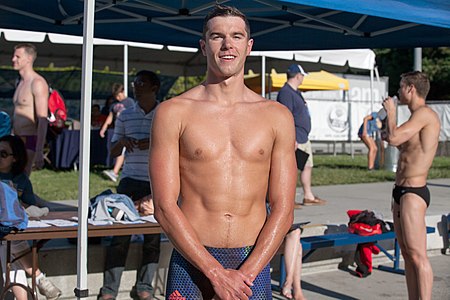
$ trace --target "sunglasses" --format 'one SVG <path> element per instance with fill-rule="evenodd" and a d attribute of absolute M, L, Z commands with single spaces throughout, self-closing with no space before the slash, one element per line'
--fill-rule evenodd
<path fill-rule="evenodd" d="M 0 157 L 3 158 L 7 158 L 9 156 L 13 156 L 13 155 L 12 153 L 8 153 L 6 150 L 1 150 L 0 153 Z"/>
<path fill-rule="evenodd" d="M 145 82 L 141 81 L 133 81 L 135 82 L 131 82 L 131 85 L 133 88 L 138 87 L 143 87 L 145 84 Z"/>

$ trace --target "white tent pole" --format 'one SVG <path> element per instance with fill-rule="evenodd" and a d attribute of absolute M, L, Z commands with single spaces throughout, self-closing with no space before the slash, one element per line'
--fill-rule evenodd
<path fill-rule="evenodd" d="M 414 70 L 418 71 L 422 71 L 422 48 L 414 48 Z"/>
<path fill-rule="evenodd" d="M 87 222 L 88 214 L 89 192 L 90 141 L 91 130 L 90 126 L 91 108 L 93 56 L 93 38 L 94 20 L 95 0 L 86 0 L 84 4 L 83 41 L 82 76 L 81 89 L 81 101 L 80 154 L 80 170 L 78 194 L 78 231 L 77 254 L 77 286 L 74 291 L 75 295 L 78 299 L 88 297 L 89 293 L 87 286 Z"/>
<path fill-rule="evenodd" d="M 261 87 L 261 96 L 264 97 L 265 97 L 265 86 L 266 68 L 266 59 L 265 55 L 262 55 L 261 58 L 261 76 L 262 80 Z"/>
<path fill-rule="evenodd" d="M 124 93 L 128 96 L 128 59 L 129 61 L 128 52 L 128 44 L 124 44 L 124 50 L 123 67 L 124 67 L 123 74 Z"/>
<path fill-rule="evenodd" d="M 370 111 L 373 112 L 374 101 L 373 97 L 374 79 L 374 66 L 370 71 Z"/>
<path fill-rule="evenodd" d="M 377 83 L 380 84 L 380 78 L 378 68 L 376 65 L 374 68 L 375 76 L 377 80 Z M 383 100 L 384 98 L 384 96 L 386 95 L 382 95 Z"/>

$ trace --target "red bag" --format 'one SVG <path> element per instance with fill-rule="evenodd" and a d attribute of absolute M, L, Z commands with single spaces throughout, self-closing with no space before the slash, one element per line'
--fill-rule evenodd
<path fill-rule="evenodd" d="M 63 129 L 65 126 L 65 122 L 67 119 L 67 111 L 64 100 L 60 93 L 54 89 L 50 89 L 50 94 L 48 102 L 49 116 L 48 118 L 49 122 L 49 126 Z"/>

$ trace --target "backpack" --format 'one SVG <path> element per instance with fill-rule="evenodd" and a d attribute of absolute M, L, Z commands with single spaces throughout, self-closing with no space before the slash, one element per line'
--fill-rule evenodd
<path fill-rule="evenodd" d="M 8 184 L 4 182 L 0 181 L 0 238 L 9 233 L 13 231 L 23 230 L 27 228 L 28 222 L 28 217 L 23 207 L 19 201 L 17 191 Z"/>
<path fill-rule="evenodd" d="M 0 111 L 0 137 L 7 136 L 5 135 L 10 135 L 11 131 L 11 120 L 9 116 L 6 112 L 2 111 Z"/>
<path fill-rule="evenodd" d="M 61 133 L 66 126 L 65 122 L 67 119 L 67 111 L 64 99 L 60 93 L 60 92 L 55 89 L 50 88 L 49 91 L 50 96 L 49 97 L 48 103 L 49 117 L 47 118 L 49 122 L 49 129 L 55 136 Z"/>

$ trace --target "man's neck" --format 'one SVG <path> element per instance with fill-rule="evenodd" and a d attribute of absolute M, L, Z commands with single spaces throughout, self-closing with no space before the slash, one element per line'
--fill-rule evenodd
<path fill-rule="evenodd" d="M 152 111 L 155 107 L 157 103 L 156 99 L 152 99 L 151 101 L 146 101 L 142 103 L 139 100 L 137 103 L 141 109 L 143 109 L 146 114 L 147 114 Z"/>
<path fill-rule="evenodd" d="M 20 70 L 19 69 L 19 74 L 21 78 L 25 80 L 31 77 L 35 73 L 32 67 L 26 67 L 24 68 Z"/>
<path fill-rule="evenodd" d="M 418 98 L 418 97 L 414 99 L 408 104 L 409 111 L 413 112 L 420 108 L 424 106 L 426 106 L 426 102 L 424 98 Z"/>
<path fill-rule="evenodd" d="M 233 76 L 220 81 L 218 80 L 209 80 L 207 79 L 204 85 L 208 93 L 208 100 L 213 100 L 223 102 L 229 102 L 229 103 L 242 101 L 244 99 L 246 88 L 244 82 L 243 77 L 237 76 Z"/>
<path fill-rule="evenodd" d="M 293 78 L 291 80 L 290 78 L 287 82 L 288 85 L 291 86 L 291 87 L 294 91 L 298 91 L 297 90 L 300 84 Z"/>

